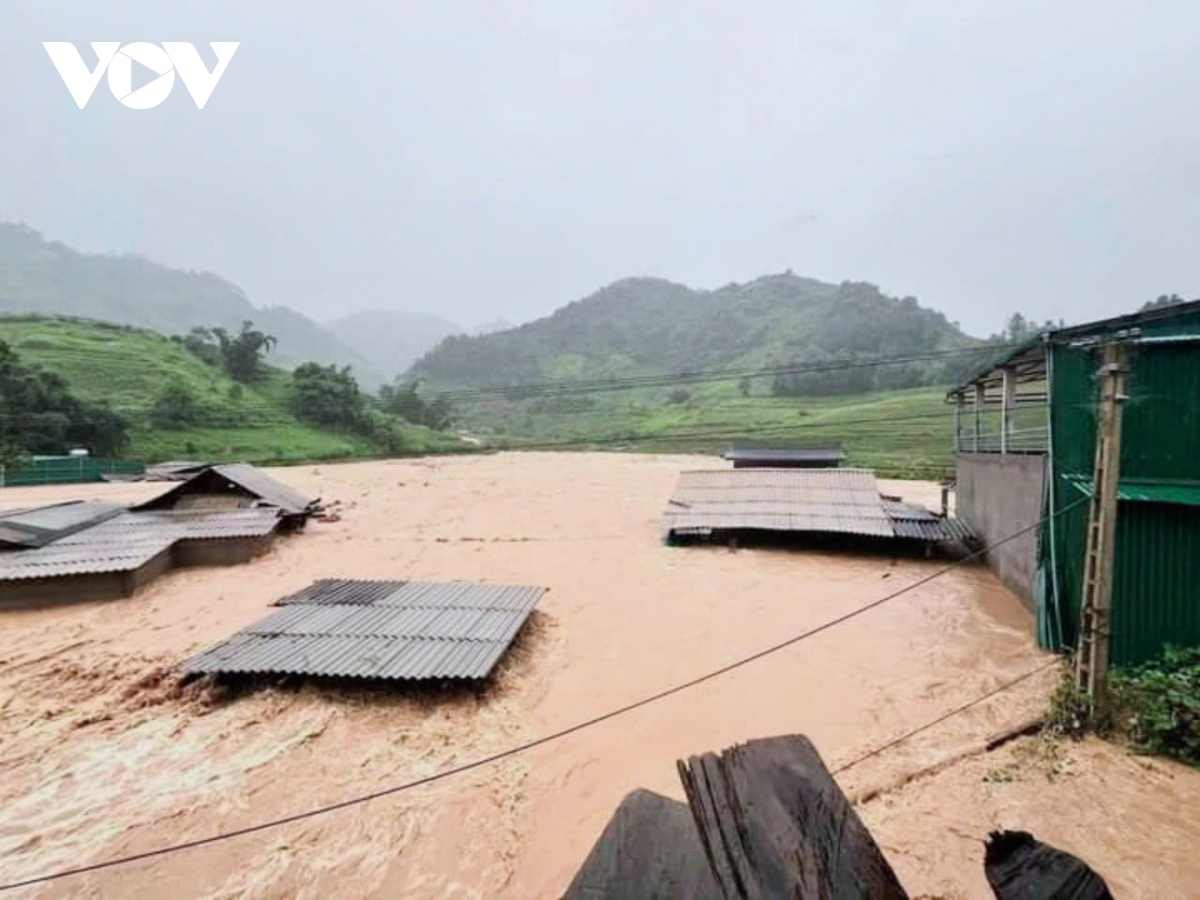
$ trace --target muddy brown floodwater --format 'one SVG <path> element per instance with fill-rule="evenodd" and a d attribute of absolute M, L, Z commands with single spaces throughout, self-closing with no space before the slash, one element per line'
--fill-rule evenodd
<path fill-rule="evenodd" d="M 342 504 L 340 522 L 315 523 L 247 566 L 170 572 L 131 599 L 34 611 L 0 611 L 0 880 L 6 882 L 237 828 L 424 776 L 520 743 L 672 685 L 845 613 L 937 570 L 937 561 L 835 552 L 666 547 L 659 538 L 660 515 L 680 469 L 713 462 L 695 457 L 582 454 L 530 454 L 298 467 L 271 471 L 288 484 Z M 970 564 L 786 650 L 672 698 L 511 759 L 402 794 L 246 837 L 27 889 L 11 897 L 555 897 L 564 889 L 622 796 L 640 786 L 680 797 L 675 758 L 756 737 L 803 731 L 833 768 L 1045 662 L 1032 645 L 1030 616 L 986 569 Z M 982 872 L 982 841 L 993 827 L 1022 828 L 1087 858 L 1124 897 L 1182 897 L 1200 883 L 1200 774 L 1096 742 L 1052 746 L 1029 738 L 990 755 L 969 755 L 989 733 L 1041 710 L 1056 678 L 1052 669 L 838 776 L 849 794 L 883 790 L 859 809 L 913 896 L 990 897 Z M 231 697 L 179 690 L 172 669 L 188 655 L 265 615 L 269 602 L 320 577 L 459 579 L 544 585 L 551 588 L 490 689 L 446 691 L 338 686 L 269 687 Z M 162 488 L 151 485 L 5 490 L 0 502 L 13 506 L 78 496 L 135 499 Z M 935 485 L 891 482 L 889 490 L 935 505 Z M 934 774 L 907 777 L 941 762 Z"/>

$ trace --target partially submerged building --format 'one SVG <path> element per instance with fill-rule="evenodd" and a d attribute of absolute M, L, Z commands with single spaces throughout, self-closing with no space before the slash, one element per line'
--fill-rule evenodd
<path fill-rule="evenodd" d="M 260 469 L 245 463 L 206 466 L 191 474 L 173 488 L 134 509 L 146 511 L 163 510 L 228 510 L 263 507 L 278 509 L 287 527 L 301 526 L 317 509 L 319 501 L 302 495 L 272 478 Z"/>
<path fill-rule="evenodd" d="M 181 566 L 238 564 L 266 551 L 279 529 L 300 527 L 316 501 L 308 501 L 251 466 L 213 467 L 146 503 L 130 508 L 102 501 L 76 501 L 0 514 L 0 607 L 109 599 L 128 596 L 170 568 Z"/>
<path fill-rule="evenodd" d="M 545 587 L 484 584 L 326 579 L 275 602 L 276 611 L 187 661 L 183 668 L 186 675 L 296 675 L 394 680 L 456 679 L 481 680 L 488 678 L 546 591 Z"/>
<path fill-rule="evenodd" d="M 1037 612 L 1039 645 L 1051 649 L 1072 649 L 1076 645 L 1096 444 L 1100 347 L 1115 341 L 1127 346 L 1130 364 L 1124 403 L 1112 600 L 1111 653 L 1114 664 L 1134 663 L 1158 654 L 1165 643 L 1200 645 L 1200 302 L 1193 302 L 1046 332 L 981 368 L 948 394 L 954 406 L 957 461 L 957 513 L 988 544 L 1005 541 L 988 552 L 988 560 L 999 576 Z"/>
<path fill-rule="evenodd" d="M 846 458 L 840 444 L 812 444 L 802 446 L 736 446 L 725 452 L 722 458 L 733 463 L 734 469 L 747 468 L 836 468 L 841 466 Z"/>
<path fill-rule="evenodd" d="M 860 469 L 781 469 L 755 468 L 682 472 L 665 514 L 665 529 L 668 539 L 723 539 L 741 534 L 839 534 L 894 540 L 909 540 L 928 544 L 969 541 L 971 533 L 960 521 L 880 494 L 874 472 Z"/>

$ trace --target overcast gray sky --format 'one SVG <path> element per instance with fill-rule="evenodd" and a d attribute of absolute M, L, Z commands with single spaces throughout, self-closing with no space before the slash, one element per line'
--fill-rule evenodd
<path fill-rule="evenodd" d="M 706 288 L 786 269 L 828 280 L 869 280 L 895 295 L 913 294 L 977 334 L 994 330 L 1010 310 L 1075 321 L 1125 311 L 1164 291 L 1200 296 L 1200 5 L 1191 0 L 1151 3 L 925 0 L 731 2 L 590 0 L 192 3 L 5 0 L 0 40 L 0 214 L 84 250 L 134 252 L 173 266 L 211 270 L 241 285 L 257 305 L 288 304 L 320 319 L 370 307 L 431 311 L 465 324 L 534 318 L 624 275 L 655 275 Z M 128 110 L 101 83 L 84 111 L 77 108 L 40 42 L 74 41 L 92 66 L 91 41 L 191 41 L 213 65 L 208 40 L 242 42 L 206 107 L 199 111 L 181 84 L 154 110 Z"/>

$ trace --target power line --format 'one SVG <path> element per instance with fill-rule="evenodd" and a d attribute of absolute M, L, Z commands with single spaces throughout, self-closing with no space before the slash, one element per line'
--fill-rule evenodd
<path fill-rule="evenodd" d="M 783 375 L 816 373 L 938 360 L 996 350 L 1010 349 L 1017 345 L 1005 343 L 983 345 L 886 357 L 866 358 L 843 358 L 748 370 L 709 370 L 690 373 L 662 374 L 570 381 L 537 382 L 517 385 L 436 390 L 428 392 L 427 396 L 446 399 L 477 399 L 490 396 L 504 396 L 517 399 L 532 397 L 668 386 L 682 384 L 727 381 Z"/>
<path fill-rule="evenodd" d="M 1054 658 L 1013 679 L 1008 681 L 962 705 L 954 708 L 914 729 L 863 754 L 832 770 L 831 775 L 839 774 L 885 752 L 938 725 L 1035 676 L 1040 673 L 1058 665 L 1061 660 Z"/>
<path fill-rule="evenodd" d="M 1047 520 L 1064 514 L 1089 499 L 1084 497 L 1057 512 L 971 553 L 899 589 L 837 617 L 714 670 L 604 713 L 491 755 L 420 778 L 294 814 L 192 840 L 0 885 L 1 892 L 101 870 L 213 844 L 305 820 L 404 792 L 493 764 L 554 742 L 655 703 L 715 679 L 838 626 L 914 590 L 992 550 L 1038 528 Z M 916 729 L 917 733 L 933 724 Z"/>

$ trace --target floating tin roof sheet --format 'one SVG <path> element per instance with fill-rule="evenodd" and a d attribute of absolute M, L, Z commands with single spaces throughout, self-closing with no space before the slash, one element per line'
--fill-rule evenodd
<path fill-rule="evenodd" d="M 183 540 L 227 539 L 267 536 L 279 525 L 279 511 L 270 507 L 214 513 L 208 512 L 125 512 L 39 548 L 0 553 L 0 582 L 27 579 L 134 571 Z"/>
<path fill-rule="evenodd" d="M 891 521 L 885 512 L 873 472 L 859 469 L 786 469 L 751 468 L 745 469 L 682 472 L 667 511 L 666 524 L 669 535 L 708 534 L 715 530 L 749 530 L 827 532 L 893 537 L 895 533 Z"/>
<path fill-rule="evenodd" d="M 183 664 L 185 673 L 268 673 L 392 679 L 484 679 L 490 674 L 546 590 L 538 587 L 391 581 L 324 580 L 275 603 L 280 609 Z"/>
<path fill-rule="evenodd" d="M 37 508 L 15 510 L 0 514 L 0 542 L 28 548 L 42 547 L 81 530 L 118 515 L 125 510 L 123 506 L 104 501 L 71 501 Z"/>

